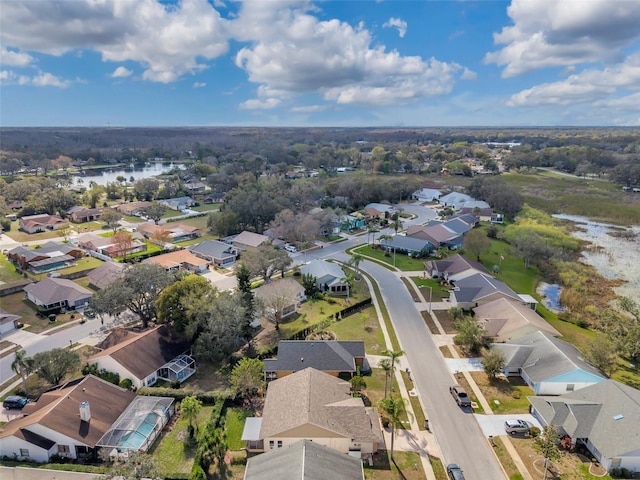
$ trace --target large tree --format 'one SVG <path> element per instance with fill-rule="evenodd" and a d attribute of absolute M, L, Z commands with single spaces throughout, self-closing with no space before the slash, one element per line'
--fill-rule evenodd
<path fill-rule="evenodd" d="M 256 303 L 251 283 L 251 272 L 243 260 L 236 266 L 235 270 L 239 294 L 241 298 L 241 303 L 245 310 L 245 334 L 249 335 L 249 325 L 254 319 L 256 307 Z"/>
<path fill-rule="evenodd" d="M 277 271 L 284 272 L 291 265 L 292 259 L 285 250 L 278 250 L 270 246 L 266 245 L 254 250 L 250 250 L 242 254 L 243 261 L 249 269 L 252 276 L 261 276 L 264 282 L 268 282 Z"/>
<path fill-rule="evenodd" d="M 464 246 L 465 250 L 472 254 L 476 257 L 477 261 L 479 261 L 482 254 L 489 250 L 491 244 L 489 239 L 481 230 L 475 229 L 470 231 L 465 235 L 464 242 Z"/>
<path fill-rule="evenodd" d="M 482 324 L 469 317 L 464 318 L 453 323 L 458 332 L 455 338 L 456 343 L 463 346 L 470 352 L 475 354 L 479 353 L 483 345 L 486 332 Z"/>
<path fill-rule="evenodd" d="M 502 372 L 506 361 L 504 356 L 501 352 L 496 349 L 488 349 L 483 352 L 483 355 L 481 360 L 485 373 L 491 378 L 495 378 L 498 374 Z"/>
<path fill-rule="evenodd" d="M 166 206 L 158 202 L 152 202 L 150 206 L 146 207 L 143 211 L 144 215 L 158 224 L 161 218 L 163 217 L 167 210 Z"/>
<path fill-rule="evenodd" d="M 26 397 L 28 394 L 27 380 L 29 375 L 34 371 L 34 362 L 32 358 L 27 357 L 25 349 L 22 349 L 15 352 L 15 358 L 11 364 L 11 368 L 13 372 L 20 376 L 22 380 L 24 393 Z"/>
<path fill-rule="evenodd" d="M 117 315 L 127 309 L 139 316 L 144 328 L 151 322 L 156 319 L 156 302 L 164 288 L 172 284 L 175 280 L 175 275 L 158 265 L 151 263 L 138 263 L 127 268 L 123 277 L 97 293 L 90 298 L 90 306 L 99 314 Z"/>
<path fill-rule="evenodd" d="M 189 326 L 194 320 L 191 314 L 191 309 L 194 299 L 206 299 L 216 296 L 215 288 L 203 277 L 193 274 L 189 274 L 168 286 L 161 292 L 156 303 L 158 322 L 171 324 L 176 331 L 187 338 L 192 338 L 197 333 L 197 329 L 189 328 Z"/>
<path fill-rule="evenodd" d="M 254 358 L 242 358 L 234 367 L 231 374 L 231 383 L 232 387 L 239 396 L 246 399 L 252 404 L 254 399 L 265 387 L 264 374 L 264 364 L 260 359 Z"/>
<path fill-rule="evenodd" d="M 404 401 L 401 397 L 397 398 L 391 396 L 380 401 L 380 405 L 382 409 L 388 416 L 389 423 L 391 427 L 391 458 L 393 461 L 394 450 L 395 430 L 402 427 L 401 416 L 405 409 Z"/>
<path fill-rule="evenodd" d="M 278 281 L 276 289 L 276 283 L 272 284 L 274 288 L 270 288 L 267 292 L 259 297 L 258 300 L 263 317 L 275 325 L 276 330 L 279 330 L 279 326 L 286 308 L 297 302 L 298 290 L 293 283 L 286 281 Z"/>
<path fill-rule="evenodd" d="M 106 208 L 102 213 L 100 220 L 106 223 L 107 226 L 112 229 L 115 236 L 117 230 L 119 226 L 119 223 L 122 218 L 121 214 L 115 210 L 110 208 Z"/>
<path fill-rule="evenodd" d="M 180 403 L 180 411 L 181 415 L 188 419 L 189 425 L 189 433 L 192 438 L 194 434 L 194 431 L 197 427 L 197 417 L 201 410 L 202 406 L 202 402 L 195 396 L 191 395 L 184 398 Z"/>
<path fill-rule="evenodd" d="M 58 385 L 63 378 L 69 373 L 80 366 L 80 358 L 77 352 L 59 348 L 38 353 L 33 356 L 33 367 L 39 377 L 44 379 L 52 385 Z"/>

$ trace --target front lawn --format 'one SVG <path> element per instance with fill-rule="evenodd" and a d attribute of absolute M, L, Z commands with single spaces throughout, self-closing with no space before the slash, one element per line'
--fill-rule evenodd
<path fill-rule="evenodd" d="M 155 457 L 162 477 L 166 477 L 173 478 L 174 474 L 181 477 L 190 474 L 196 452 L 197 444 L 195 440 L 191 440 L 188 435 L 188 422 L 187 418 L 179 417 L 171 428 L 170 432 L 165 435 L 160 441 L 155 443 L 149 453 Z M 203 406 L 197 418 L 197 424 L 201 426 L 205 425 L 212 412 L 213 406 Z"/>
<path fill-rule="evenodd" d="M 471 375 L 489 403 L 493 412 L 499 414 L 524 414 L 529 412 L 529 403 L 526 396 L 533 396 L 534 392 L 523 380 L 518 377 L 512 377 L 508 379 L 503 377 L 490 379 L 485 372 L 476 371 L 471 373 Z"/>
<path fill-rule="evenodd" d="M 366 480 L 396 480 L 400 479 L 407 480 L 422 480 L 426 478 L 419 455 L 417 453 L 396 451 L 393 455 L 395 461 L 391 461 L 389 451 L 382 451 L 374 457 L 374 464 L 371 468 L 365 462 L 364 471 Z"/>
<path fill-rule="evenodd" d="M 403 253 L 389 254 L 382 250 L 377 248 L 374 249 L 371 245 L 363 245 L 353 249 L 351 253 L 357 253 L 367 257 L 371 257 L 379 262 L 390 266 L 394 266 L 398 269 L 404 271 L 424 271 L 424 263 L 427 259 L 418 259 L 407 256 L 409 255 Z"/>
<path fill-rule="evenodd" d="M 0 281 L 6 284 L 10 284 L 14 282 L 19 282 L 24 280 L 23 276 L 18 272 L 16 270 L 15 266 L 8 259 L 4 254 L 0 253 Z"/>
<path fill-rule="evenodd" d="M 433 302 L 439 302 L 446 298 L 449 299 L 449 291 L 447 287 L 441 284 L 437 279 L 417 277 L 411 277 L 411 279 L 418 287 L 425 301 L 429 301 L 430 296 Z"/>

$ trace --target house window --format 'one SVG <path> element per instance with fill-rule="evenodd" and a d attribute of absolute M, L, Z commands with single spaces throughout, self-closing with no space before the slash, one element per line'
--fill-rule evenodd
<path fill-rule="evenodd" d="M 20 456 L 28 457 L 29 455 L 29 450 L 27 449 L 22 449 L 21 447 L 20 452 Z"/>
<path fill-rule="evenodd" d="M 58 445 L 58 453 L 61 454 L 69 454 L 70 452 L 70 447 L 67 445 Z"/>
<path fill-rule="evenodd" d="M 283 441 L 279 440 L 277 442 L 277 446 L 278 448 L 282 448 L 283 446 Z"/>
<path fill-rule="evenodd" d="M 275 441 L 271 440 L 269 442 L 269 448 L 272 449 L 274 448 L 274 442 Z"/>
<path fill-rule="evenodd" d="M 575 385 L 573 384 L 567 384 L 566 389 L 566 391 L 574 391 Z"/>

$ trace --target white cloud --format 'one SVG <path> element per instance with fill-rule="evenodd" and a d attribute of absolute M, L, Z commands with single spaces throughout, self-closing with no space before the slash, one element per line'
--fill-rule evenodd
<path fill-rule="evenodd" d="M 77 0 L 73 1 L 57 0 L 47 1 L 27 0 L 22 2 L 3 2 L 3 14 L 0 20 L 0 40 L 2 44 L 25 50 L 36 51 L 52 55 L 60 55 L 78 49 L 89 49 L 99 52 L 104 60 L 113 62 L 136 61 L 145 67 L 142 77 L 148 80 L 166 83 L 174 81 L 186 74 L 198 72 L 208 67 L 198 59 L 213 59 L 228 52 L 226 22 L 206 0 L 183 0 L 177 4 L 165 5 L 155 0 Z"/>
<path fill-rule="evenodd" d="M 29 85 L 39 87 L 47 87 L 49 86 L 61 88 L 67 88 L 72 82 L 68 80 L 63 80 L 53 74 L 45 72 L 40 72 L 33 76 L 18 74 L 10 70 L 4 70 L 0 72 L 0 79 L 7 85 L 19 85 L 24 86 Z"/>
<path fill-rule="evenodd" d="M 112 78 L 125 78 L 131 76 L 133 73 L 133 71 L 128 69 L 124 66 L 120 66 L 115 69 L 115 70 L 111 75 Z"/>
<path fill-rule="evenodd" d="M 308 105 L 304 106 L 299 106 L 291 108 L 291 111 L 297 113 L 313 113 L 323 111 L 325 110 L 329 107 L 325 105 Z"/>
<path fill-rule="evenodd" d="M 193 88 L 197 88 L 195 89 L 206 87 L 207 83 L 203 82 L 195 82 L 194 81 Z"/>
<path fill-rule="evenodd" d="M 281 102 L 278 98 L 268 98 L 263 100 L 259 99 L 251 99 L 247 100 L 239 105 L 239 108 L 244 109 L 261 109 L 265 110 L 274 108 L 278 106 Z"/>
<path fill-rule="evenodd" d="M 392 17 L 388 21 L 383 24 L 383 28 L 397 28 L 400 38 L 404 38 L 406 34 L 407 30 L 407 22 L 401 19 Z"/>
<path fill-rule="evenodd" d="M 621 89 L 640 89 L 640 52 L 629 57 L 621 64 L 600 70 L 595 68 L 585 70 L 577 74 L 572 75 L 562 81 L 540 84 L 512 95 L 507 104 L 508 106 L 563 105 L 585 102 L 591 102 L 605 98 L 616 93 Z"/>
<path fill-rule="evenodd" d="M 31 65 L 35 60 L 32 56 L 26 53 L 9 50 L 5 48 L 0 48 L 0 65 L 10 66 L 17 67 L 27 67 Z"/>
<path fill-rule="evenodd" d="M 287 98 L 297 94 L 313 92 L 321 94 L 328 100 L 367 105 L 380 105 L 416 101 L 423 98 L 450 92 L 458 76 L 464 73 L 460 65 L 431 59 L 426 61 L 417 56 L 403 56 L 395 50 L 388 52 L 384 46 L 372 46 L 373 40 L 369 31 L 361 24 L 354 26 L 336 19 L 321 21 L 311 14 L 316 10 L 310 3 L 297 1 L 243 3 L 238 18 L 230 24 L 235 38 L 252 42 L 236 54 L 236 65 L 247 72 L 250 81 L 260 84 L 258 98 Z"/>
<path fill-rule="evenodd" d="M 601 61 L 607 63 L 620 61 L 624 59 L 623 49 L 640 38 L 640 1 L 591 0 L 579 2 L 563 0 L 549 1 L 513 0 L 507 11 L 508 15 L 513 21 L 513 25 L 505 27 L 498 33 L 493 34 L 495 43 L 504 46 L 499 50 L 485 54 L 485 62 L 504 66 L 502 77 L 512 77 L 538 69 L 550 67 L 569 66 L 587 62 Z"/>

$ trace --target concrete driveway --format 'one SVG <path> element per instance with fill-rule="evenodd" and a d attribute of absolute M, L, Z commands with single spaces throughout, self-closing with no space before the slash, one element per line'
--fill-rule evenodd
<path fill-rule="evenodd" d="M 512 419 L 519 419 L 528 422 L 531 426 L 535 426 L 541 429 L 543 428 L 538 421 L 533 415 L 527 414 L 494 415 L 493 415 L 473 414 L 486 437 L 492 436 L 507 435 L 504 426 L 504 421 Z"/>
<path fill-rule="evenodd" d="M 483 369 L 480 358 L 444 358 L 445 362 L 448 368 L 451 373 L 456 373 L 466 371 L 482 371 Z"/>
<path fill-rule="evenodd" d="M 208 280 L 211 284 L 220 290 L 223 291 L 229 290 L 237 287 L 237 278 L 233 275 L 225 275 L 214 270 L 208 272 L 201 275 Z"/>

